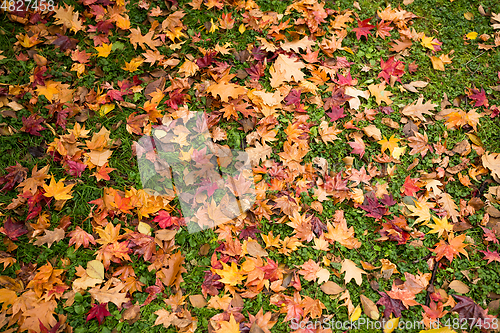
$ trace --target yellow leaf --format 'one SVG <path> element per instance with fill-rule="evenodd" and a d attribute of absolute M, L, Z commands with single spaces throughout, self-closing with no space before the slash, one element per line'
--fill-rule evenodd
<path fill-rule="evenodd" d="M 471 32 L 467 34 L 466 37 L 471 40 L 475 40 L 477 38 L 478 34 L 477 32 Z"/>
<path fill-rule="evenodd" d="M 401 139 L 396 138 L 394 133 L 390 138 L 389 140 L 384 136 L 383 140 L 378 141 L 377 143 L 381 145 L 381 151 L 383 154 L 385 150 L 388 149 L 391 154 L 392 154 L 396 147 L 397 148 L 398 147 L 398 143 Z"/>
<path fill-rule="evenodd" d="M 55 200 L 67 200 L 73 198 L 70 192 L 71 192 L 72 187 L 76 184 L 68 185 L 70 186 L 65 186 L 63 181 L 65 180 L 64 178 L 60 179 L 56 184 L 53 174 L 49 185 L 43 184 L 43 187 L 46 192 L 43 196 L 50 197 L 54 197 Z"/>
<path fill-rule="evenodd" d="M 392 333 L 398 326 L 399 322 L 399 318 L 392 318 L 385 323 L 383 330 L 384 333 Z"/>
<path fill-rule="evenodd" d="M 212 33 L 219 29 L 219 28 L 213 21 L 213 19 L 211 19 L 211 26 L 208 32 L 211 33 Z"/>
<path fill-rule="evenodd" d="M 433 216 L 432 218 L 435 224 L 428 224 L 427 226 L 431 228 L 431 231 L 427 232 L 429 233 L 438 233 L 438 236 L 441 237 L 444 231 L 445 232 L 452 232 L 453 230 L 453 225 L 449 223 L 446 216 L 441 219 L 437 218 Z"/>
<path fill-rule="evenodd" d="M 230 266 L 223 262 L 222 263 L 223 269 L 213 269 L 213 271 L 217 274 L 221 276 L 221 278 L 219 281 L 230 286 L 236 286 L 236 285 L 241 283 L 246 277 L 241 274 L 238 269 L 236 264 L 233 261 Z"/>
<path fill-rule="evenodd" d="M 53 101 L 53 97 L 59 93 L 58 84 L 57 82 L 51 81 L 46 81 L 44 86 L 37 85 L 37 92 L 39 95 L 43 95 L 51 102 Z"/>
<path fill-rule="evenodd" d="M 246 30 L 246 29 L 244 25 L 245 24 L 241 24 L 239 27 L 239 31 L 242 35 Z"/>
<path fill-rule="evenodd" d="M 73 64 L 70 70 L 73 71 L 77 72 L 78 77 L 79 77 L 84 73 L 85 69 L 85 64 L 77 63 L 73 63 Z"/>
<path fill-rule="evenodd" d="M 99 57 L 103 57 L 107 58 L 111 52 L 112 48 L 112 43 L 108 44 L 104 43 L 99 47 L 95 47 L 96 51 L 98 52 L 97 56 Z"/>
<path fill-rule="evenodd" d="M 143 234 L 150 236 L 151 234 L 151 228 L 148 224 L 143 222 L 139 222 L 138 227 L 138 231 Z"/>
<path fill-rule="evenodd" d="M 360 306 L 358 305 L 354 310 L 351 316 L 350 317 L 350 321 L 353 322 L 357 321 L 360 317 L 362 313 L 362 310 Z"/>
<path fill-rule="evenodd" d="M 471 21 L 474 17 L 474 16 L 471 12 L 468 12 L 464 13 L 464 16 L 466 20 Z"/>
<path fill-rule="evenodd" d="M 374 84 L 369 85 L 368 88 L 372 96 L 376 97 L 376 102 L 379 106 L 383 101 L 388 105 L 392 104 L 393 102 L 389 97 L 393 94 L 389 91 L 385 91 L 385 86 L 386 86 L 385 82 L 383 82 L 379 84 L 378 85 Z"/>
<path fill-rule="evenodd" d="M 178 72 L 181 74 L 183 74 L 187 77 L 189 77 L 193 75 L 198 71 L 199 67 L 196 63 L 189 60 L 186 60 L 180 67 Z"/>
<path fill-rule="evenodd" d="M 132 61 L 128 62 L 129 63 L 125 62 L 125 66 L 121 68 L 127 71 L 132 72 L 136 71 L 140 65 L 144 62 L 144 59 L 140 57 L 137 57 L 130 60 Z"/>
<path fill-rule="evenodd" d="M 240 332 L 239 325 L 236 321 L 233 314 L 230 314 L 230 318 L 229 321 L 220 321 L 219 323 L 221 327 L 216 331 L 214 332 L 219 333 L 238 333 Z"/>
<path fill-rule="evenodd" d="M 101 261 L 96 260 L 92 260 L 87 263 L 87 267 L 86 272 L 89 277 L 96 279 L 104 280 L 104 266 Z"/>
<path fill-rule="evenodd" d="M 427 37 L 424 35 L 421 40 L 421 45 L 424 47 L 428 48 L 432 50 L 434 50 L 434 45 L 439 45 L 438 43 L 434 42 L 434 37 Z"/>
<path fill-rule="evenodd" d="M 115 109 L 115 104 L 106 104 L 102 105 L 99 111 L 99 115 L 102 116 L 103 116 Z"/>

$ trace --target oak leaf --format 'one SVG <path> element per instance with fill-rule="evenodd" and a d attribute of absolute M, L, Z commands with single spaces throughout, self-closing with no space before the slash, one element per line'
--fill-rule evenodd
<path fill-rule="evenodd" d="M 412 117 L 414 119 L 418 119 L 422 121 L 426 121 L 424 114 L 433 116 L 434 114 L 430 111 L 435 109 L 435 108 L 438 104 L 434 104 L 429 101 L 424 104 L 423 105 L 424 98 L 420 97 L 417 101 L 404 107 L 402 111 L 401 111 L 404 115 Z"/>
<path fill-rule="evenodd" d="M 47 244 L 48 248 L 50 248 L 54 242 L 58 242 L 64 238 L 65 234 L 65 233 L 64 229 L 58 228 L 57 228 L 52 231 L 50 230 L 45 230 L 45 235 L 37 238 L 37 239 L 34 243 L 34 245 L 40 246 L 39 245 Z"/>
<path fill-rule="evenodd" d="M 392 104 L 393 102 L 390 98 L 393 94 L 389 91 L 385 91 L 386 84 L 387 83 L 383 82 L 379 84 L 371 84 L 368 86 L 369 92 L 370 90 L 371 95 L 375 97 L 377 105 L 381 105 L 382 102 L 384 102 L 388 105 Z"/>
<path fill-rule="evenodd" d="M 353 278 L 359 286 L 362 282 L 362 274 L 367 274 L 365 271 L 357 267 L 357 265 L 352 261 L 348 259 L 344 259 L 342 262 L 341 273 L 346 273 L 344 280 L 346 284 L 350 282 Z"/>

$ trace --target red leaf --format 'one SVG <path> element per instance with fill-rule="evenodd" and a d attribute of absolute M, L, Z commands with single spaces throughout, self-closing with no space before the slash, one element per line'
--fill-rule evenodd
<path fill-rule="evenodd" d="M 65 169 L 68 174 L 75 177 L 81 177 L 82 172 L 86 169 L 87 165 L 77 161 L 75 161 L 69 160 L 65 162 Z"/>
<path fill-rule="evenodd" d="M 160 210 L 158 216 L 155 217 L 153 221 L 158 223 L 161 228 L 164 229 L 171 226 L 174 222 L 172 216 L 167 212 L 163 210 Z"/>
<path fill-rule="evenodd" d="M 28 133 L 32 135 L 40 136 L 42 135 L 38 132 L 46 129 L 45 127 L 41 126 L 41 124 L 44 120 L 45 119 L 34 114 L 32 114 L 27 118 L 23 116 L 22 118 L 23 126 L 21 129 L 21 131 Z"/>
<path fill-rule="evenodd" d="M 475 107 L 481 106 L 488 107 L 489 105 L 488 100 L 486 97 L 485 90 L 482 88 L 480 92 L 478 89 L 471 89 L 471 94 L 469 94 L 469 98 L 475 101 Z"/>
<path fill-rule="evenodd" d="M 381 78 L 380 77 L 384 78 L 387 83 L 390 83 L 390 76 L 394 76 L 398 78 L 397 81 L 401 83 L 400 77 L 405 73 L 404 71 L 404 67 L 405 67 L 404 63 L 400 61 L 394 61 L 394 57 L 390 57 L 385 63 L 382 58 L 380 59 L 381 67 L 382 71 L 379 73 L 377 78 Z"/>
<path fill-rule="evenodd" d="M 492 317 L 487 315 L 487 310 L 485 310 L 478 305 L 470 298 L 465 296 L 453 295 L 459 302 L 455 306 L 452 310 L 458 313 L 461 321 L 464 320 L 468 321 L 474 319 L 478 320 L 473 322 L 477 323 L 475 324 L 480 326 L 481 322 L 483 327 L 486 321 L 483 320 Z"/>
<path fill-rule="evenodd" d="M 417 178 L 410 178 L 410 176 L 407 176 L 405 179 L 405 183 L 403 184 L 404 194 L 407 196 L 415 196 L 415 195 L 420 189 L 417 184 L 418 180 Z"/>
<path fill-rule="evenodd" d="M 28 233 L 28 231 L 24 222 L 19 222 L 15 220 L 14 220 L 10 217 L 9 216 L 5 222 L 4 221 L 4 226 L 0 228 L 0 232 L 4 234 L 14 241 L 17 241 L 17 237 L 18 237 L 27 233 Z"/>
<path fill-rule="evenodd" d="M 498 252 L 494 251 L 489 251 L 489 249 L 486 250 L 488 251 L 478 251 L 481 252 L 486 256 L 482 259 L 488 260 L 487 264 L 489 264 L 493 261 L 495 261 L 500 262 L 500 256 Z"/>
<path fill-rule="evenodd" d="M 377 292 L 383 297 L 381 298 L 380 298 L 376 304 L 385 306 L 384 312 L 384 316 L 385 318 L 389 318 L 392 313 L 395 317 L 400 318 L 401 316 L 401 311 L 406 309 L 405 308 L 401 300 L 397 299 L 394 299 L 388 296 L 386 292 Z"/>
<path fill-rule="evenodd" d="M 95 304 L 87 314 L 86 322 L 87 320 L 87 322 L 92 319 L 97 319 L 99 323 L 100 326 L 104 320 L 105 317 L 110 316 L 111 316 L 110 312 L 107 309 L 107 303 L 108 305 L 107 301 L 106 303 Z"/>
<path fill-rule="evenodd" d="M 372 33 L 369 31 L 375 27 L 374 25 L 370 25 L 369 22 L 372 18 L 369 18 L 362 21 L 357 20 L 358 26 L 358 28 L 354 28 L 353 31 L 356 32 L 356 36 L 359 41 L 362 36 L 364 36 L 367 40 L 367 35 Z"/>
<path fill-rule="evenodd" d="M 332 106 L 331 110 L 333 110 L 330 112 L 325 114 L 328 115 L 332 122 L 336 121 L 337 120 L 346 116 L 344 113 L 344 109 L 343 107 L 341 108 L 337 106 Z"/>
<path fill-rule="evenodd" d="M 17 161 L 15 166 L 10 166 L 5 169 L 8 173 L 7 175 L 0 177 L 0 184 L 5 184 L 0 191 L 0 192 L 9 191 L 14 188 L 17 183 L 20 183 L 26 179 L 28 169 L 19 164 Z"/>

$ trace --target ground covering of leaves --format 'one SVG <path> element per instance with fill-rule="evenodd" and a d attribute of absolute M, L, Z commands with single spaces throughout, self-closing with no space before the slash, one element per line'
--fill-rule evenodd
<path fill-rule="evenodd" d="M 496 1 L 407 0 L 390 4 L 382 1 L 238 1 L 208 0 L 178 1 L 71 0 L 47 3 L 47 10 L 2 5 L 0 32 L 0 138 L 1 142 L 0 215 L 1 234 L 0 327 L 3 332 L 335 332 L 343 329 L 296 326 L 299 321 L 383 321 L 387 333 L 400 322 L 422 322 L 422 328 L 395 331 L 430 330 L 438 319 L 442 327 L 431 332 L 498 331 L 500 203 L 500 93 L 500 4 Z M 254 205 L 237 219 L 197 233 L 189 234 L 177 197 L 153 195 L 143 189 L 136 159 L 144 155 L 158 170 L 162 168 L 153 150 L 136 143 L 157 126 L 190 117 L 190 111 L 204 112 L 215 149 L 243 150 L 250 156 L 256 198 Z M 204 203 L 221 188 L 202 186 L 188 199 Z M 178 125 L 175 140 L 181 147 L 194 138 Z M 220 219 L 225 208 L 211 206 L 196 212 Z M 189 151 L 197 158 L 210 157 L 213 152 Z M 189 153 L 181 152 L 179 159 L 191 159 Z M 242 194 L 251 187 L 241 181 Z"/>

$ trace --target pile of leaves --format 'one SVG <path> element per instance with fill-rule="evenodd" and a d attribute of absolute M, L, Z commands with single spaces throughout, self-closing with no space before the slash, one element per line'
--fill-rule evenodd
<path fill-rule="evenodd" d="M 58 3 L 44 10 L 28 5 L 2 8 L 0 68 L 0 127 L 3 172 L 0 178 L 0 263 L 4 264 L 0 282 L 0 327 L 3 332 L 95 332 L 156 330 L 178 332 L 333 332 L 331 328 L 293 327 L 298 323 L 368 319 L 386 323 L 385 332 L 393 332 L 399 321 L 421 322 L 426 331 L 441 325 L 437 331 L 498 331 L 500 207 L 500 148 L 498 144 L 500 73 L 495 65 L 500 45 L 500 7 L 494 0 L 480 4 L 445 4 L 470 9 L 460 15 L 460 23 L 479 26 L 454 39 L 439 35 L 440 26 L 427 28 L 417 1 L 406 0 L 399 6 L 305 0 L 284 2 L 244 0 L 140 1 L 79 0 Z M 145 157 L 160 176 L 165 169 L 154 147 L 139 143 L 156 129 L 190 119 L 194 111 L 203 113 L 212 143 L 206 150 L 181 150 L 196 137 L 181 127 L 173 128 L 172 140 L 182 148 L 168 156 L 184 161 L 207 159 L 233 149 L 248 154 L 253 181 L 234 177 L 240 197 L 254 187 L 253 206 L 235 218 L 211 201 L 206 208 L 199 204 L 222 189 L 203 185 L 189 196 L 161 195 L 144 189 L 136 160 Z M 224 221 L 213 228 L 189 234 L 181 203 L 191 203 L 195 221 L 202 224 L 208 219 Z M 451 84 L 453 75 L 461 77 L 459 86 Z"/>

